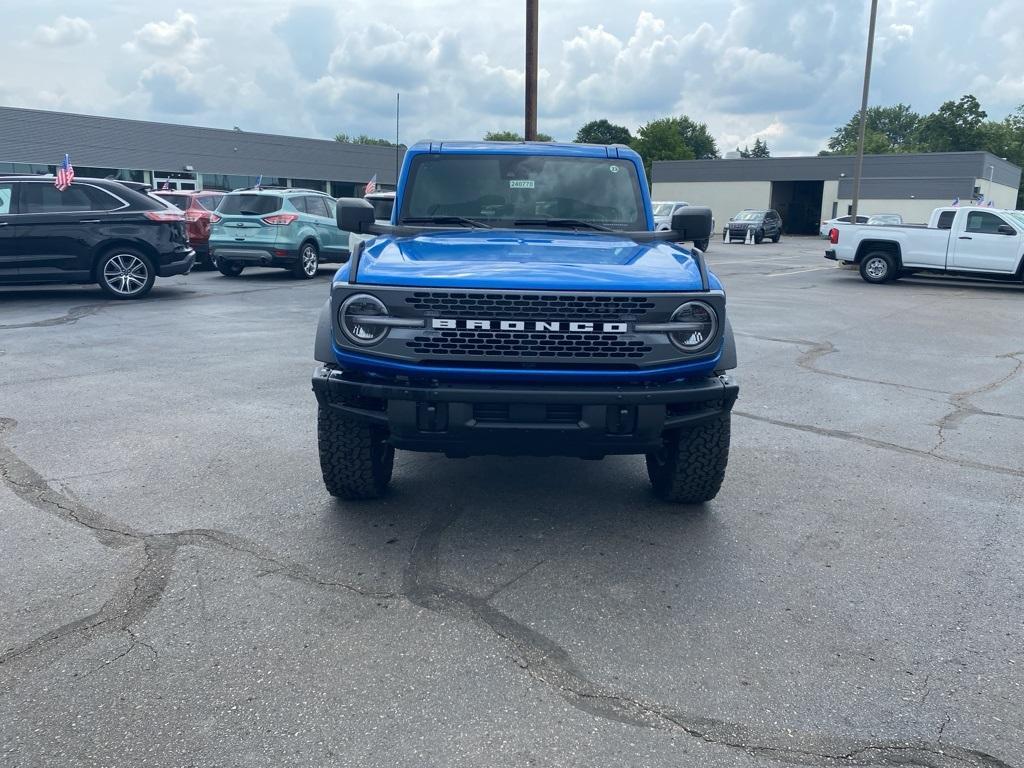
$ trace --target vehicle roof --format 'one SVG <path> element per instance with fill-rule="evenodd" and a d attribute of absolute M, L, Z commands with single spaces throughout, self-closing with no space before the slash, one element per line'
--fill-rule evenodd
<path fill-rule="evenodd" d="M 229 194 L 225 191 L 221 190 L 175 190 L 153 189 L 151 191 L 156 194 L 179 195 L 184 195 L 197 196 L 217 194 L 220 195 Z"/>
<path fill-rule="evenodd" d="M 324 191 L 304 188 L 287 188 L 263 187 L 259 189 L 253 188 L 245 188 L 232 190 L 229 192 L 223 192 L 223 194 L 254 194 L 258 195 L 263 194 L 279 196 L 283 195 L 302 194 L 316 194 L 334 198 Z"/>
<path fill-rule="evenodd" d="M 43 181 L 52 183 L 55 178 L 54 174 L 10 174 L 0 176 L 0 181 Z M 72 183 L 81 182 L 87 182 L 91 184 L 114 184 L 131 189 L 133 188 L 116 179 L 105 179 L 89 177 L 84 177 L 76 175 Z"/>
<path fill-rule="evenodd" d="M 409 150 L 415 152 L 435 152 L 443 154 L 496 154 L 592 157 L 598 158 L 619 157 L 639 160 L 639 155 L 627 146 L 622 144 L 605 145 L 556 142 L 528 142 L 524 141 L 512 142 L 482 141 L 422 141 L 413 145 Z"/>
<path fill-rule="evenodd" d="M 375 192 L 364 195 L 364 199 L 393 200 L 396 196 L 396 192 L 392 191 L 386 191 L 382 192 Z"/>

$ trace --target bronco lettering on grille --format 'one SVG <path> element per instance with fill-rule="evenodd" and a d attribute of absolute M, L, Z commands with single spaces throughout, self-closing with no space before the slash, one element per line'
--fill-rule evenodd
<path fill-rule="evenodd" d="M 586 333 L 624 334 L 628 332 L 628 324 L 624 322 L 555 321 L 490 320 L 486 319 L 456 319 L 432 318 L 430 328 L 442 330 L 488 330 L 518 332 L 561 332 Z"/>

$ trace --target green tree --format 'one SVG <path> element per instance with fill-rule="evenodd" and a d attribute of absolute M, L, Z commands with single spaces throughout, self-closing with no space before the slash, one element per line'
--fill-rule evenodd
<path fill-rule="evenodd" d="M 504 131 L 490 131 L 486 133 L 483 140 L 488 141 L 497 141 L 520 142 L 524 141 L 522 134 L 506 130 Z M 549 142 L 553 140 L 551 136 L 543 133 L 538 132 L 537 137 L 537 141 L 545 142 Z"/>
<path fill-rule="evenodd" d="M 350 136 L 344 133 L 337 133 L 334 140 L 340 143 L 370 145 L 396 147 L 395 143 L 383 138 L 376 138 L 363 134 L 356 136 Z"/>
<path fill-rule="evenodd" d="M 755 141 L 753 149 L 749 153 L 749 157 L 756 158 L 766 158 L 770 157 L 770 151 L 766 141 L 762 139 L 758 138 Z"/>
<path fill-rule="evenodd" d="M 695 159 L 714 159 L 719 157 L 718 148 L 705 123 L 698 123 L 684 115 L 674 119 L 679 132 L 684 142 L 690 149 Z"/>
<path fill-rule="evenodd" d="M 746 159 L 751 157 L 751 151 L 749 145 L 745 145 L 743 149 L 740 149 L 737 145 L 736 150 L 741 158 Z"/>
<path fill-rule="evenodd" d="M 866 136 L 870 133 L 876 135 L 872 140 L 873 152 L 902 152 L 915 151 L 916 136 L 922 117 L 912 110 L 909 105 L 898 104 L 886 107 L 878 106 L 868 108 L 866 122 Z M 856 152 L 859 128 L 859 109 L 844 126 L 838 127 L 827 144 L 831 154 L 852 154 Z M 879 135 L 885 138 L 885 149 L 880 146 Z"/>
<path fill-rule="evenodd" d="M 580 128 L 574 141 L 578 143 L 606 144 L 629 144 L 632 139 L 630 132 L 626 127 L 610 123 L 607 119 L 599 119 L 587 123 Z"/>
<path fill-rule="evenodd" d="M 694 159 L 695 154 L 684 140 L 679 128 L 678 118 L 663 118 L 651 121 L 640 127 L 630 145 L 640 155 L 643 160 L 647 175 L 650 180 L 652 162 L 656 160 L 677 160 Z"/>
<path fill-rule="evenodd" d="M 987 114 L 973 95 L 967 94 L 955 102 L 951 100 L 943 103 L 936 112 L 927 116 L 922 120 L 917 133 L 918 140 L 922 149 L 933 152 L 950 151 L 967 151 L 980 149 L 983 138 L 983 125 Z"/>

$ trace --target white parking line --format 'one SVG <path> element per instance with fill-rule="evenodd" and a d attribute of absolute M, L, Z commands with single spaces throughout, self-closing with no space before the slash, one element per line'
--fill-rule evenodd
<path fill-rule="evenodd" d="M 783 272 L 768 274 L 764 277 L 776 277 L 807 272 L 824 270 L 829 269 L 836 269 L 835 265 L 824 266 L 797 270 L 790 270 Z"/>

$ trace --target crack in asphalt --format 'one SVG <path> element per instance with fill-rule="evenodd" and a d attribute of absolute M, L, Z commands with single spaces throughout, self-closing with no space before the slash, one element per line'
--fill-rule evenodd
<path fill-rule="evenodd" d="M 0 331 L 9 330 L 55 326 L 70 324 L 77 322 L 81 318 L 96 314 L 111 304 L 99 304 L 83 305 L 72 307 L 64 314 L 59 316 L 36 321 L 21 323 L 0 325 Z"/>
<path fill-rule="evenodd" d="M 315 571 L 281 557 L 269 548 L 240 536 L 212 529 L 187 529 L 171 532 L 141 532 L 92 509 L 50 486 L 42 476 L 15 454 L 3 440 L 5 434 L 17 426 L 15 419 L 0 417 L 0 481 L 22 500 L 40 511 L 89 530 L 99 543 L 109 548 L 135 547 L 142 551 L 137 564 L 122 576 L 121 583 L 110 598 L 96 611 L 47 631 L 20 646 L 0 649 L 0 667 L 15 659 L 32 654 L 55 643 L 67 640 L 82 644 L 97 630 L 127 632 L 131 639 L 128 651 L 139 645 L 147 647 L 158 657 L 156 650 L 139 639 L 130 628 L 159 602 L 167 585 L 179 548 L 183 546 L 214 547 L 247 556 L 270 568 L 269 572 L 321 589 L 337 590 L 379 600 L 394 599 L 398 594 L 320 577 Z"/>
<path fill-rule="evenodd" d="M 93 315 L 110 308 L 121 306 L 131 306 L 131 304 L 114 300 L 105 302 L 72 307 L 62 315 L 35 321 L 20 323 L 0 325 L 0 331 L 57 326 L 72 324 L 85 317 Z M 204 293 L 186 290 L 164 296 L 154 297 L 157 302 L 196 300 L 214 297 L 241 295 L 288 288 L 309 287 L 309 283 L 303 281 L 292 284 L 278 285 L 214 293 Z"/>
<path fill-rule="evenodd" d="M 820 368 L 815 365 L 820 358 L 839 351 L 832 342 L 827 340 L 818 342 L 809 340 L 783 338 L 736 332 L 735 335 L 759 340 L 798 346 L 807 348 L 796 361 L 798 366 L 813 373 L 834 378 L 891 387 L 901 390 L 907 390 L 942 395 L 949 395 L 945 391 L 936 389 L 876 379 L 866 378 Z"/>
<path fill-rule="evenodd" d="M 481 597 L 441 581 L 438 554 L 441 539 L 460 517 L 462 509 L 453 506 L 438 508 L 414 542 L 403 577 L 402 594 L 414 604 L 435 613 L 483 625 L 510 646 L 514 653 L 513 661 L 533 679 L 556 692 L 570 705 L 599 718 L 655 730 L 677 730 L 711 745 L 735 749 L 783 763 L 806 765 L 837 763 L 852 766 L 917 766 L 921 768 L 950 768 L 966 766 L 973 768 L 1012 768 L 1007 762 L 981 751 L 931 742 L 874 741 L 787 732 L 785 739 L 757 734 L 750 727 L 687 713 L 622 693 L 589 679 L 574 663 L 567 651 L 556 642 L 491 605 L 488 597 Z"/>
<path fill-rule="evenodd" d="M 272 572 L 318 588 L 334 588 L 376 599 L 404 597 L 412 603 L 440 615 L 484 625 L 514 651 L 513 662 L 537 682 L 552 690 L 575 708 L 602 719 L 655 730 L 678 731 L 706 743 L 789 764 L 808 765 L 836 762 L 851 766 L 890 766 L 894 764 L 924 768 L 1012 768 L 1008 763 L 980 751 L 940 743 L 872 742 L 788 732 L 784 741 L 757 733 L 746 726 L 694 715 L 616 691 L 586 677 L 561 645 L 496 608 L 489 600 L 539 566 L 539 562 L 483 598 L 441 581 L 437 554 L 442 538 L 461 515 L 461 507 L 440 508 L 419 534 L 410 553 L 400 593 L 378 592 L 346 583 L 321 579 L 312 571 L 242 537 L 210 529 L 187 529 L 175 532 L 143 533 L 118 523 L 53 489 L 38 473 L 19 459 L 3 442 L 3 435 L 17 425 L 13 419 L 0 418 L 0 479 L 22 499 L 42 511 L 88 529 L 107 547 L 121 547 L 127 541 L 141 550 L 135 564 L 122 577 L 121 585 L 99 610 L 51 630 L 22 645 L 0 651 L 0 668 L 63 640 L 73 647 L 84 645 L 94 633 L 115 631 L 128 634 L 128 647 L 91 672 L 128 657 L 136 647 L 148 648 L 155 663 L 160 654 L 131 629 L 159 604 L 168 585 L 179 549 L 184 546 L 212 546 L 242 554 L 274 567 Z"/>
<path fill-rule="evenodd" d="M 1017 477 L 1024 476 L 1024 471 L 1013 468 L 956 458 L 937 452 L 946 442 L 946 429 L 955 428 L 971 415 L 1024 421 L 1024 416 L 994 412 L 979 408 L 970 401 L 972 397 L 994 391 L 1014 378 L 1024 367 L 1024 350 L 997 355 L 995 359 L 1013 359 L 1017 364 L 1010 372 L 989 383 L 966 390 L 950 393 L 945 391 L 844 374 L 819 368 L 815 364 L 821 357 L 838 351 L 831 341 L 816 341 L 775 337 L 743 333 L 737 335 L 760 340 L 793 345 L 806 348 L 795 362 L 798 366 L 816 374 L 864 383 L 893 387 L 898 389 L 943 395 L 953 410 L 934 423 L 938 430 L 937 441 L 929 450 L 916 449 L 844 431 L 785 421 L 738 410 L 732 411 L 737 415 L 775 425 L 836 438 L 860 442 L 875 447 L 920 456 L 926 456 L 968 468 L 979 469 Z"/>
<path fill-rule="evenodd" d="M 936 444 L 930 449 L 929 453 L 935 453 L 944 445 L 946 438 L 945 433 L 946 429 L 956 429 L 968 416 L 981 415 L 1013 419 L 1024 420 L 1024 416 L 995 413 L 978 408 L 970 401 L 975 396 L 994 391 L 1012 380 L 1024 367 L 1024 360 L 1019 356 L 1024 355 L 1024 350 L 995 356 L 998 359 L 1010 359 L 1017 363 L 1011 371 L 992 382 L 973 388 L 953 393 L 949 397 L 949 403 L 953 410 L 934 423 L 938 431 Z"/>
<path fill-rule="evenodd" d="M 745 418 L 781 427 L 818 435 L 854 442 L 873 447 L 952 464 L 964 468 L 981 470 L 1013 477 L 1024 477 L 1024 470 L 965 459 L 961 459 L 876 439 L 842 430 L 820 427 L 777 419 L 740 410 L 734 409 L 732 414 Z"/>

